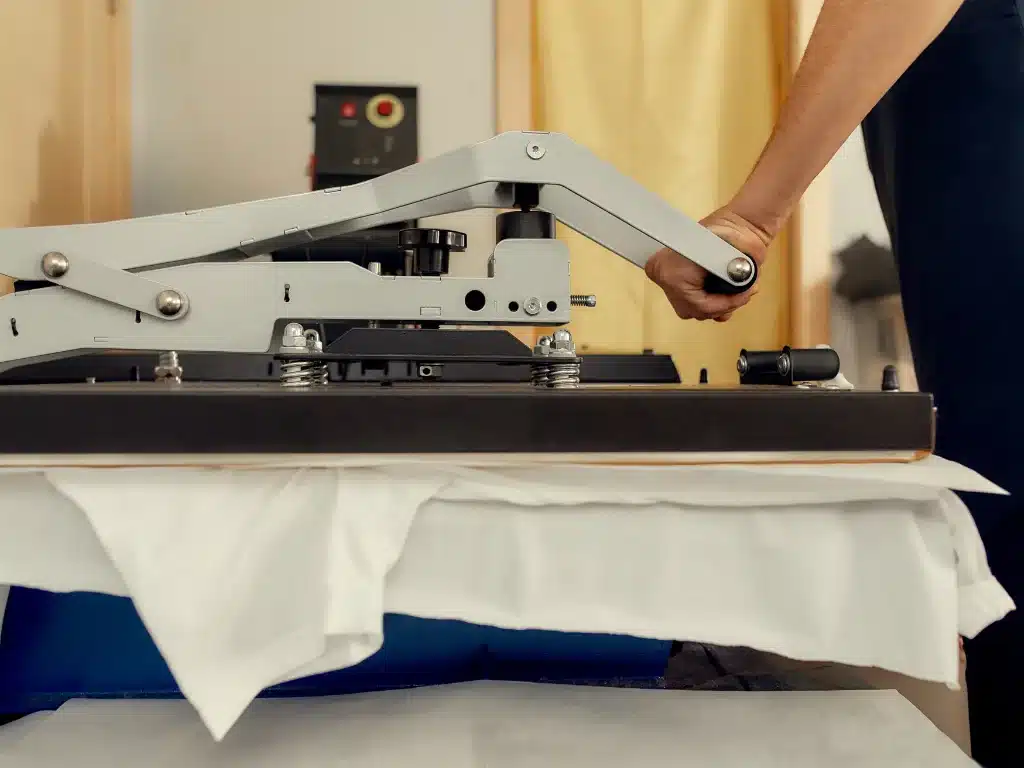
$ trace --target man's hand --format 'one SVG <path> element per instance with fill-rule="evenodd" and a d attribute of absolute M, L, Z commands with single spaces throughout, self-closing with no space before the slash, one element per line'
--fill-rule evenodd
<path fill-rule="evenodd" d="M 712 320 L 723 322 L 729 319 L 734 311 L 748 303 L 758 291 L 757 286 L 739 295 L 718 295 L 705 293 L 703 286 L 707 271 L 671 250 L 661 249 L 647 263 L 645 269 L 647 276 L 664 291 L 677 315 L 683 319 Z M 738 250 L 754 259 L 759 266 L 763 263 L 772 238 L 769 233 L 728 208 L 722 208 L 701 221 L 703 225 Z"/>

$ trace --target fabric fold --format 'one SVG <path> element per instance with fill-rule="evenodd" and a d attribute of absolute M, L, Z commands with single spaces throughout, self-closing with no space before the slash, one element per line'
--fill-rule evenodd
<path fill-rule="evenodd" d="M 331 525 L 337 499 L 337 474 L 330 471 L 279 471 L 271 472 L 148 470 L 124 470 L 116 472 L 116 494 L 111 494 L 111 475 L 81 470 L 50 472 L 52 483 L 83 510 L 126 585 L 140 615 L 183 692 L 200 713 L 215 738 L 220 739 L 257 694 L 270 682 L 320 656 L 325 650 L 324 622 L 327 591 L 326 576 Z"/>

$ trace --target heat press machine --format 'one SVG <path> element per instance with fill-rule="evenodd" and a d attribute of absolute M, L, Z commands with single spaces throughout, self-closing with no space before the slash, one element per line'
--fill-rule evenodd
<path fill-rule="evenodd" d="M 570 293 L 568 246 L 554 236 L 557 220 L 641 267 L 664 246 L 707 270 L 709 291 L 743 292 L 757 281 L 757 264 L 562 134 L 512 132 L 352 185 L 223 207 L 107 223 L 0 231 L 0 270 L 29 285 L 0 299 L 0 419 L 0 463 L 38 468 L 84 457 L 87 468 L 153 455 L 162 469 L 184 454 L 220 467 L 224 456 L 289 454 L 314 465 L 318 454 L 369 454 L 375 469 L 383 456 L 443 457 L 536 455 L 549 462 L 665 463 L 910 460 L 932 452 L 935 412 L 929 395 L 901 391 L 890 372 L 879 392 L 844 388 L 838 358 L 831 349 L 744 350 L 737 356 L 738 383 L 730 387 L 592 376 L 567 327 L 572 311 L 588 311 L 594 299 Z M 385 616 L 383 649 L 359 665 L 270 686 L 270 696 L 313 696 L 491 678 L 655 688 L 676 630 L 618 635 L 620 628 L 501 629 L 469 615 L 426 618 L 409 611 Z M 64 703 L 71 684 L 88 696 L 148 697 L 179 694 L 174 679 L 129 598 L 105 594 L 40 594 L 12 589 L 0 660 L 0 711 L 21 714 Z M 274 252 L 407 220 L 397 237 L 407 256 L 402 264 L 273 259 Z M 475 208 L 496 208 L 496 244 L 482 276 L 453 276 L 448 266 L 471 246 L 461 232 L 420 226 L 423 218 Z M 545 329 L 537 343 L 527 347 L 505 329 L 518 325 Z M 248 372 L 215 373 L 224 355 L 245 363 Z M 328 321 L 348 327 L 337 339 L 326 340 L 317 328 Z M 607 571 L 615 558 L 591 558 Z M 593 528 L 592 519 L 580 518 L 578 530 Z"/>
<path fill-rule="evenodd" d="M 568 245 L 555 237 L 556 219 L 641 268 L 655 251 L 667 246 L 706 270 L 708 291 L 737 294 L 754 286 L 758 264 L 563 134 L 516 131 L 351 185 L 221 207 L 105 223 L 0 230 L 0 271 L 32 286 L 0 299 L 5 328 L 0 334 L 0 367 L 10 383 L 0 387 L 0 454 L 557 454 L 609 459 L 627 455 L 706 461 L 753 456 L 766 461 L 862 456 L 908 460 L 932 451 L 935 412 L 928 394 L 852 391 L 827 385 L 840 371 L 831 350 L 789 350 L 741 354 L 736 388 L 588 384 L 568 325 L 573 309 L 587 310 L 597 299 L 570 294 Z M 268 254 L 307 243 L 403 221 L 480 208 L 496 209 L 496 243 L 483 276 L 451 276 L 450 261 L 471 246 L 462 232 L 410 226 L 398 234 L 408 257 L 402 267 L 386 270 L 378 263 L 273 261 Z M 257 355 L 264 373 L 239 383 L 191 380 L 183 355 Z M 23 383 L 16 371 L 76 357 L 81 378 L 73 383 Z M 466 363 L 519 372 L 512 376 L 448 381 L 443 370 Z M 124 354 L 136 354 L 128 381 L 100 380 L 99 369 Z M 507 331 L 513 325 L 551 328 L 531 349 Z M 349 330 L 326 346 L 315 326 L 324 322 L 345 323 Z M 63 429 L 38 430 L 38 413 Z"/>

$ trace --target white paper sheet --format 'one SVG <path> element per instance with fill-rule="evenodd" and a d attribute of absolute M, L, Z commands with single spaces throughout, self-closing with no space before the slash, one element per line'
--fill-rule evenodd
<path fill-rule="evenodd" d="M 793 468 L 635 468 L 517 467 L 489 470 L 433 466 L 296 470 L 194 469 L 48 470 L 43 474 L 0 473 L 0 582 L 59 590 L 86 589 L 130 595 L 183 690 L 217 739 L 224 735 L 257 692 L 272 683 L 357 663 L 379 648 L 384 610 L 512 627 L 635 634 L 647 637 L 744 644 L 797 658 L 873 664 L 921 678 L 956 683 L 957 657 L 950 636 L 974 633 L 1012 609 L 1012 603 L 989 573 L 977 533 L 959 501 L 939 485 L 994 491 L 985 479 L 946 462 L 912 465 Z"/>
<path fill-rule="evenodd" d="M 206 768 L 301 766 L 371 766 L 378 768 L 441 766 L 448 768 L 520 768 L 524 766 L 558 766 L 562 768 L 658 768 L 669 765 L 757 768 L 883 768 L 925 765 L 931 768 L 962 768 L 975 765 L 910 704 L 893 691 L 859 691 L 800 693 L 726 693 L 588 688 L 490 682 L 333 698 L 256 701 L 225 741 L 218 744 L 209 739 L 197 717 L 181 702 L 71 702 L 7 749 L 0 740 L 0 764 L 31 765 L 35 768 L 102 768 L 118 765 Z"/>

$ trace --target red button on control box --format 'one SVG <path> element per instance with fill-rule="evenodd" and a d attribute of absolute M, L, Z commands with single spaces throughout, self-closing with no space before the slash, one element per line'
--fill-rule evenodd
<path fill-rule="evenodd" d="M 378 103 L 377 108 L 377 113 L 382 117 L 388 117 L 392 115 L 394 104 L 390 101 L 385 100 Z"/>
<path fill-rule="evenodd" d="M 356 105 L 350 102 L 344 103 L 341 108 L 341 116 L 346 119 L 350 119 L 355 117 L 356 113 Z"/>

